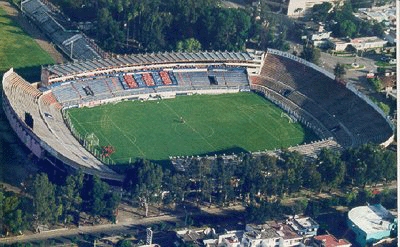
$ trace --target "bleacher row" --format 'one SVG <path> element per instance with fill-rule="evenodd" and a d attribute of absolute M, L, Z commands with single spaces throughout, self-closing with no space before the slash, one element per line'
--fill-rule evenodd
<path fill-rule="evenodd" d="M 3 90 L 4 94 L 3 101 L 3 105 L 6 113 L 13 128 L 23 143 L 36 155 L 41 158 L 47 155 L 42 151 L 43 149 L 66 164 L 71 166 L 76 169 L 82 169 L 85 173 L 92 174 L 97 174 L 99 177 L 121 181 L 123 177 L 118 175 L 98 160 L 82 147 L 76 139 L 72 135 L 65 124 L 60 108 L 59 104 L 51 92 L 42 92 L 27 82 L 11 70 L 5 73 L 3 80 Z M 26 112 L 34 119 L 31 128 L 23 124 Z"/>
<path fill-rule="evenodd" d="M 129 95 L 129 93 L 134 95 L 144 91 L 134 91 L 147 88 L 150 93 L 158 91 L 169 91 L 166 87 L 172 87 L 171 91 L 188 90 L 202 88 L 212 88 L 218 86 L 223 87 L 248 86 L 248 80 L 245 68 L 238 69 L 231 69 L 223 71 L 203 71 L 199 72 L 195 69 L 183 71 L 164 70 L 156 71 L 139 71 L 132 73 L 101 76 L 76 80 L 60 83 L 51 84 L 50 88 L 59 102 L 65 106 L 73 104 L 85 103 L 92 101 L 104 100 L 110 98 Z M 220 84 L 214 86 L 210 85 L 209 76 L 215 76 Z M 93 95 L 86 93 L 89 88 Z"/>
<path fill-rule="evenodd" d="M 83 34 L 76 30 L 66 30 L 60 23 L 64 17 L 51 11 L 48 7 L 39 0 L 26 0 L 21 3 L 22 11 L 33 20 L 33 21 L 55 44 L 69 56 L 72 55 L 71 59 L 97 59 L 101 58 L 102 51 L 95 47 L 88 41 Z"/>
<path fill-rule="evenodd" d="M 387 140 L 392 134 L 392 129 L 382 117 L 371 107 L 344 86 L 306 66 L 290 59 L 276 55 L 268 54 L 257 83 L 266 86 L 282 95 L 315 116 L 324 126 L 331 131 L 341 145 L 345 146 L 358 145 L 370 141 L 379 143 Z"/>
<path fill-rule="evenodd" d="M 202 62 L 206 63 L 221 62 L 226 63 L 230 62 L 241 63 L 253 63 L 254 59 L 253 55 L 247 52 L 198 52 L 194 53 L 184 52 L 167 52 L 161 53 L 124 55 L 103 59 L 96 59 L 63 64 L 51 65 L 45 68 L 50 74 L 50 78 L 56 78 L 68 75 L 72 75 L 92 71 L 97 71 L 100 69 L 108 69 L 149 65 L 169 64 L 190 63 L 197 63 Z"/>

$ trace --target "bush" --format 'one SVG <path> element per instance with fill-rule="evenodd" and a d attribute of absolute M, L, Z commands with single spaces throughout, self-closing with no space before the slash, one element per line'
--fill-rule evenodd
<path fill-rule="evenodd" d="M 368 82 L 372 85 L 375 90 L 379 92 L 381 90 L 382 86 L 382 82 L 377 78 L 368 78 Z"/>
<path fill-rule="evenodd" d="M 386 115 L 389 115 L 390 111 L 390 106 L 382 102 L 379 102 L 378 105 L 383 111 Z"/>

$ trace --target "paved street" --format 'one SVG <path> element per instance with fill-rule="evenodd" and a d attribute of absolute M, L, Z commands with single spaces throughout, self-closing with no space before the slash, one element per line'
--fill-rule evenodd
<path fill-rule="evenodd" d="M 90 226 L 85 226 L 77 228 L 54 230 L 40 233 L 7 238 L 0 238 L 0 244 L 10 244 L 18 242 L 36 242 L 44 240 L 62 238 L 70 239 L 74 236 L 85 234 L 93 234 L 97 235 L 101 233 L 106 233 L 109 235 L 114 235 L 124 233 L 132 233 L 138 231 L 140 226 L 149 225 L 162 222 L 178 222 L 183 223 L 185 216 L 184 211 L 180 214 L 174 215 L 166 215 L 144 218 L 139 216 L 134 212 L 130 217 L 127 213 L 123 217 L 119 217 L 120 221 L 116 224 L 109 224 Z M 201 215 L 211 216 L 214 215 L 228 215 L 233 211 L 244 211 L 244 206 L 234 206 L 226 209 L 214 208 L 205 208 L 201 211 L 189 214 L 190 216 Z"/>
<path fill-rule="evenodd" d="M 78 228 L 70 229 L 63 229 L 51 231 L 44 232 L 36 234 L 28 235 L 24 235 L 16 237 L 0 239 L 0 244 L 10 244 L 18 242 L 32 242 L 63 237 L 68 237 L 75 236 L 81 234 L 94 234 L 104 232 L 118 232 L 125 231 L 130 228 L 141 225 L 146 225 L 163 221 L 178 221 L 178 218 L 175 216 L 161 216 L 157 217 L 145 218 L 137 220 L 133 222 L 126 222 L 122 224 L 110 224 L 91 226 L 87 226 Z"/>

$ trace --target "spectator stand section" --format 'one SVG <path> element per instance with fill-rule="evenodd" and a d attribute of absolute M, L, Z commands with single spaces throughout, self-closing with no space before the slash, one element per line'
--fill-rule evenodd
<path fill-rule="evenodd" d="M 21 2 L 21 10 L 45 35 L 73 61 L 78 60 L 101 58 L 107 57 L 108 55 L 84 34 L 77 30 L 69 30 L 64 26 L 68 26 L 69 22 L 58 10 L 58 12 L 54 11 L 54 8 L 50 8 L 39 0 L 25 0 Z"/>
<path fill-rule="evenodd" d="M 124 177 L 117 174 L 98 160 L 90 153 L 85 149 L 81 145 L 72 135 L 65 122 L 61 110 L 61 105 L 57 101 L 51 90 L 38 89 L 35 85 L 29 84 L 11 69 L 3 75 L 2 85 L 3 89 L 3 108 L 6 116 L 11 126 L 19 138 L 32 153 L 40 159 L 45 159 L 56 166 L 60 166 L 64 169 L 67 167 L 74 170 L 81 169 L 88 174 L 96 175 L 104 179 L 122 182 Z"/>
<path fill-rule="evenodd" d="M 367 142 L 371 142 L 387 145 L 393 137 L 393 130 L 390 124 L 385 117 L 382 117 L 382 112 L 378 110 L 369 102 L 361 97 L 358 93 L 353 90 L 349 90 L 349 85 L 345 86 L 335 81 L 334 76 L 315 65 L 289 54 L 274 50 L 268 50 L 264 65 L 259 76 L 252 77 L 252 83 L 255 85 L 261 85 L 273 91 L 314 116 L 323 126 L 330 131 L 332 136 L 343 146 L 358 146 Z"/>

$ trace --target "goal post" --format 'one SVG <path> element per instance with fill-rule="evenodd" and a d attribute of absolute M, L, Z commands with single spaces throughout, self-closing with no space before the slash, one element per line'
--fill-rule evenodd
<path fill-rule="evenodd" d="M 86 144 L 89 148 L 89 149 L 93 147 L 99 146 L 99 139 L 93 132 L 88 134 L 87 134 L 85 138 L 85 142 Z"/>
<path fill-rule="evenodd" d="M 293 117 L 292 117 L 286 113 L 282 112 L 281 114 L 281 118 L 287 118 L 289 123 L 293 123 L 297 122 L 295 118 Z"/>

